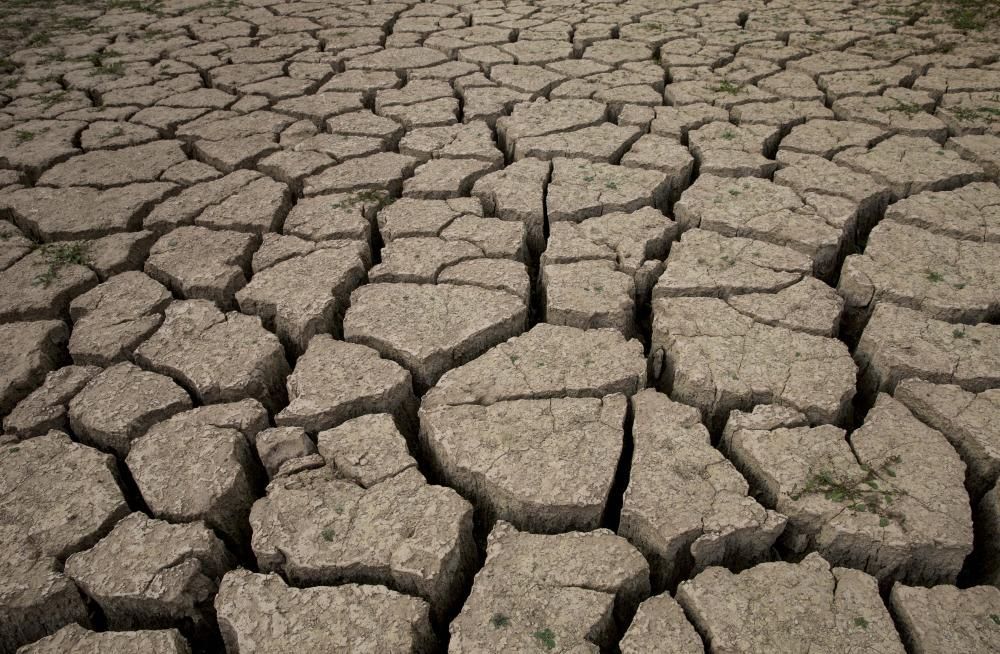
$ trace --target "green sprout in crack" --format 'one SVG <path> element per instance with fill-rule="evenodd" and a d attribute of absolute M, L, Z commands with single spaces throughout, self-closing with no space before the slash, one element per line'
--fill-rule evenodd
<path fill-rule="evenodd" d="M 982 30 L 988 27 L 995 27 L 1000 21 L 1000 4 L 995 0 L 946 0 L 948 7 L 944 13 L 946 19 L 954 28 L 962 30 Z"/>
<path fill-rule="evenodd" d="M 499 629 L 508 626 L 510 623 L 510 618 L 502 613 L 495 613 L 492 617 L 490 621 L 491 625 L 496 629 Z"/>
<path fill-rule="evenodd" d="M 726 140 L 732 140 L 736 138 L 736 134 L 731 130 L 727 128 L 726 130 L 722 132 L 721 137 Z"/>
<path fill-rule="evenodd" d="M 724 78 L 714 90 L 721 93 L 726 93 L 732 95 L 738 95 L 742 90 L 742 86 L 734 83 Z"/>
<path fill-rule="evenodd" d="M 556 644 L 555 634 L 548 627 L 540 630 L 535 631 L 533 635 L 546 650 L 551 650 L 555 648 Z"/>
<path fill-rule="evenodd" d="M 944 276 L 936 271 L 928 270 L 926 272 L 926 277 L 930 282 L 934 283 L 938 283 L 944 280 Z"/>
<path fill-rule="evenodd" d="M 332 528 L 328 527 L 323 529 L 321 533 L 322 538 L 328 542 L 332 542 L 335 536 L 335 532 Z"/>
<path fill-rule="evenodd" d="M 954 329 L 952 333 L 953 338 L 957 339 L 961 339 L 965 337 L 965 331 L 961 329 Z"/>
<path fill-rule="evenodd" d="M 15 140 L 18 145 L 28 142 L 34 139 L 37 133 L 27 130 L 16 130 L 15 133 Z"/>
<path fill-rule="evenodd" d="M 739 190 L 735 189 L 729 189 L 728 192 L 731 196 L 736 197 L 740 195 L 741 193 Z"/>
<path fill-rule="evenodd" d="M 899 496 L 905 493 L 901 490 L 881 487 L 881 475 L 894 478 L 896 474 L 894 467 L 902 461 L 900 455 L 893 455 L 881 463 L 877 470 L 867 465 L 862 466 L 865 472 L 863 476 L 852 479 L 839 479 L 832 473 L 825 470 L 815 474 L 808 480 L 802 489 L 789 495 L 793 501 L 797 501 L 804 496 L 814 494 L 822 494 L 827 500 L 841 504 L 846 504 L 846 508 L 857 513 L 869 513 L 879 516 L 879 525 L 883 528 L 887 527 L 893 517 L 901 523 L 903 518 L 889 510 L 889 506 Z"/>
<path fill-rule="evenodd" d="M 855 617 L 853 621 L 854 625 L 863 629 L 867 629 L 869 625 L 869 621 L 863 617 L 859 616 Z"/>
<path fill-rule="evenodd" d="M 1000 118 L 1000 109 L 983 106 L 978 108 L 958 107 L 953 110 L 954 116 L 961 122 L 969 122 L 984 121 L 989 123 L 993 123 Z"/>
<path fill-rule="evenodd" d="M 990 613 L 989 617 L 994 624 L 999 625 L 1000 625 L 1000 615 L 994 613 Z"/>
<path fill-rule="evenodd" d="M 617 182 L 612 180 L 608 180 L 605 182 L 605 186 L 607 189 L 616 190 L 619 188 Z"/>
<path fill-rule="evenodd" d="M 66 91 L 57 91 L 59 92 L 50 93 L 36 98 L 43 106 L 46 110 L 62 102 L 68 95 Z"/>
<path fill-rule="evenodd" d="M 48 287 L 58 277 L 60 269 L 68 265 L 87 265 L 89 261 L 89 244 L 85 242 L 69 242 L 44 245 L 41 249 L 47 266 L 46 271 L 36 276 L 32 284 Z"/>
<path fill-rule="evenodd" d="M 344 209 L 353 207 L 359 204 L 376 204 L 376 210 L 380 210 L 385 207 L 395 202 L 395 198 L 390 195 L 386 192 L 373 189 L 364 189 L 339 202 L 330 204 L 332 208 Z"/>
<path fill-rule="evenodd" d="M 878 108 L 878 111 L 882 113 L 898 112 L 903 113 L 908 117 L 912 117 L 919 113 L 923 113 L 924 109 L 920 105 L 913 103 L 907 103 L 895 98 L 890 98 L 895 102 L 894 106 Z"/>

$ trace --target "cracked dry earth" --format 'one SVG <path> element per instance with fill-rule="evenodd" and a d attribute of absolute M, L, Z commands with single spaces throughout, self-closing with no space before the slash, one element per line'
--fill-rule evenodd
<path fill-rule="evenodd" d="M 8 0 L 0 12 L 0 654 L 571 653 L 977 654 L 1000 651 L 1000 50 L 995 32 L 947 4 L 837 0 L 109 0 L 61 4 Z"/>

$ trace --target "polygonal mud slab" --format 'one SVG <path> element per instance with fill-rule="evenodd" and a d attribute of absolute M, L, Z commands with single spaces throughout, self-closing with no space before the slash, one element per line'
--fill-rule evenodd
<path fill-rule="evenodd" d="M 289 209 L 290 192 L 287 186 L 255 171 L 239 170 L 218 179 L 194 185 L 161 203 L 143 219 L 143 228 L 162 234 L 178 226 L 194 224 L 214 229 L 222 229 L 245 232 L 263 233 L 277 230 Z"/>
<path fill-rule="evenodd" d="M 350 307 L 344 319 L 344 339 L 374 348 L 383 356 L 398 362 L 411 372 L 417 393 L 431 386 L 448 370 L 472 359 L 494 345 L 522 332 L 527 319 L 527 308 L 520 299 L 506 292 L 475 287 L 444 284 L 430 285 L 392 283 L 364 285 L 352 294 Z"/>
<path fill-rule="evenodd" d="M 4 322 L 58 319 L 66 315 L 71 301 L 97 284 L 97 277 L 84 263 L 87 257 L 86 247 L 75 244 L 60 244 L 47 246 L 34 250 L 0 273 L 0 321 Z"/>
<path fill-rule="evenodd" d="M 636 296 L 646 298 L 677 231 L 676 224 L 655 208 L 646 207 L 631 213 L 616 212 L 588 219 L 578 223 L 564 221 L 551 224 L 546 247 L 541 258 L 543 268 L 553 264 L 564 264 L 582 261 L 600 260 L 612 263 L 616 269 L 632 277 L 636 288 Z"/>
<path fill-rule="evenodd" d="M 984 134 L 980 135 L 970 134 L 969 135 L 953 138 L 946 142 L 946 147 L 957 152 L 965 159 L 973 162 L 980 166 L 994 182 L 1000 180 L 1000 135 Z M 983 113 L 991 115 L 985 120 L 995 122 L 990 110 L 995 113 L 1000 105 L 1000 95 L 994 94 L 990 100 L 997 105 L 991 108 L 979 107 L 980 117 Z"/>
<path fill-rule="evenodd" d="M 405 425 L 414 422 L 418 402 L 412 391 L 409 372 L 393 361 L 382 359 L 377 351 L 362 345 L 334 340 L 329 335 L 316 335 L 310 342 L 304 354 L 298 359 L 294 371 L 287 379 L 289 405 L 274 417 L 278 426 L 298 426 L 314 434 L 364 414 L 377 413 L 391 413 Z"/>
<path fill-rule="evenodd" d="M 212 301 L 225 311 L 235 308 L 234 293 L 245 285 L 252 255 L 259 244 L 259 238 L 252 234 L 229 231 L 218 231 L 199 226 L 182 226 L 162 236 L 152 247 L 144 267 L 146 274 L 168 287 L 181 299 L 203 299 Z"/>
<path fill-rule="evenodd" d="M 657 169 L 669 175 L 669 200 L 674 201 L 689 183 L 694 167 L 694 159 L 685 146 L 679 144 L 675 139 L 652 134 L 643 134 L 621 159 L 620 164 L 628 167 Z"/>
<path fill-rule="evenodd" d="M 528 268 L 518 261 L 480 258 L 461 262 L 444 269 L 438 276 L 438 282 L 443 284 L 468 285 L 489 289 L 503 290 L 516 296 L 526 304 L 530 301 L 531 285 Z"/>
<path fill-rule="evenodd" d="M 877 304 L 854 351 L 854 357 L 860 370 L 860 392 L 873 396 L 877 391 L 892 392 L 900 381 L 914 377 L 935 383 L 955 384 L 968 391 L 979 392 L 1000 385 L 1000 326 L 988 324 L 958 325 L 933 319 L 920 312 L 890 304 Z"/>
<path fill-rule="evenodd" d="M 941 432 L 956 449 L 967 466 L 965 483 L 973 502 L 977 501 L 995 485 L 1000 475 L 1000 389 L 990 389 L 977 394 L 966 391 L 953 384 L 934 384 L 917 379 L 905 379 L 897 387 L 893 396 L 904 405 L 919 419 L 930 427 Z"/>
<path fill-rule="evenodd" d="M 812 277 L 804 277 L 801 281 L 773 293 L 753 293 L 725 298 L 729 306 L 763 324 L 778 326 L 819 336 L 836 337 L 839 331 L 844 300 L 833 288 Z"/>
<path fill-rule="evenodd" d="M 729 120 L 729 112 L 723 108 L 701 103 L 682 106 L 661 106 L 653 107 L 654 116 L 649 125 L 649 130 L 651 134 L 672 138 L 682 143 L 686 143 L 689 132 L 711 122 L 724 121 Z M 620 115 L 618 121 L 623 121 Z"/>
<path fill-rule="evenodd" d="M 382 249 L 382 262 L 373 267 L 369 275 L 371 283 L 384 283 L 397 282 L 401 283 L 432 284 L 436 282 L 438 275 L 447 267 L 471 259 L 484 257 L 483 250 L 472 243 L 461 240 L 453 241 L 435 237 L 412 237 L 395 239 Z"/>
<path fill-rule="evenodd" d="M 117 654 L 190 654 L 191 650 L 179 632 L 173 629 L 117 632 L 92 632 L 76 624 L 70 624 L 50 636 L 18 649 L 19 654 L 63 654 L 70 651 L 76 654 L 104 654 L 111 651 Z"/>
<path fill-rule="evenodd" d="M 474 159 L 494 164 L 499 169 L 503 164 L 503 155 L 496 146 L 493 140 L 493 134 L 488 125 L 481 121 L 473 121 L 464 124 L 448 126 L 416 129 L 408 132 L 399 142 L 399 150 L 401 154 L 415 157 L 423 161 L 439 158 L 448 159 Z"/>
<path fill-rule="evenodd" d="M 62 560 L 70 554 L 90 546 L 106 533 L 116 521 L 128 513 L 128 507 L 118 485 L 114 457 L 73 442 L 64 433 L 52 431 L 45 435 L 0 447 L 0 513 L 3 517 L 3 524 L 16 527 L 41 555 Z"/>
<path fill-rule="evenodd" d="M 512 523 L 519 528 L 542 533 L 556 533 L 568 530 L 597 528 L 603 516 L 622 447 L 626 404 L 624 396 L 616 394 L 600 398 L 565 398 L 505 401 L 485 406 L 473 405 L 445 406 L 421 411 L 420 448 L 429 458 L 436 473 L 474 502 L 486 526 L 498 519 Z"/>
<path fill-rule="evenodd" d="M 869 124 L 890 133 L 907 138 L 931 139 L 936 143 L 943 143 L 949 133 L 946 123 L 940 118 L 931 114 L 935 105 L 927 94 L 903 88 L 892 88 L 880 96 L 842 98 L 832 103 L 833 115 L 841 120 Z"/>
<path fill-rule="evenodd" d="M 663 298 L 654 301 L 651 354 L 654 358 L 654 372 L 659 372 L 659 357 L 663 356 L 660 384 L 677 400 L 699 408 L 710 430 L 719 433 L 731 409 L 748 409 L 757 404 L 775 403 L 804 412 L 811 424 L 828 423 L 844 424 L 849 416 L 855 389 L 856 368 L 845 345 L 839 341 L 759 323 L 716 298 Z"/>
<path fill-rule="evenodd" d="M 694 229 L 684 233 L 679 242 L 673 244 L 664 271 L 652 289 L 653 298 L 663 298 L 689 296 L 705 296 L 727 298 L 748 293 L 776 293 L 797 283 L 809 275 L 813 264 L 807 256 L 786 247 L 741 237 L 727 237 L 713 231 Z"/>
<path fill-rule="evenodd" d="M 617 331 L 608 329 L 586 330 L 540 323 L 524 334 L 500 344 L 473 361 L 447 372 L 423 398 L 422 411 L 445 405 L 476 404 L 487 406 L 498 402 L 525 399 L 544 399 L 566 397 L 585 397 L 598 398 L 618 393 L 630 396 L 645 386 L 647 366 L 642 358 L 642 344 L 637 340 L 627 340 Z"/>
<path fill-rule="evenodd" d="M 302 199 L 290 211 L 284 222 L 282 230 L 283 234 L 318 242 L 333 239 L 354 239 L 368 243 L 371 238 L 371 228 L 375 212 L 387 201 L 387 195 L 383 192 L 361 191 L 356 193 L 341 193 Z"/>
<path fill-rule="evenodd" d="M 207 407 L 178 415 L 153 427 L 142 437 L 133 442 L 125 462 L 150 512 L 156 517 L 175 522 L 202 521 L 225 535 L 237 546 L 242 545 L 248 536 L 247 516 L 255 499 L 254 489 L 259 476 L 247 437 L 233 421 L 233 416 L 214 416 L 206 411 L 215 407 Z"/>
<path fill-rule="evenodd" d="M 7 344 L 5 348 L 0 348 L 0 414 L 7 414 L 19 402 L 42 384 L 48 372 L 58 367 L 64 356 L 62 348 L 69 336 L 69 330 L 64 322 L 51 320 L 0 324 L 0 342 Z"/>
<path fill-rule="evenodd" d="M 499 167 L 497 164 L 473 159 L 433 159 L 417 167 L 412 176 L 403 183 L 402 196 L 422 199 L 447 199 L 468 196 L 475 182 L 485 175 Z"/>
<path fill-rule="evenodd" d="M 879 182 L 887 185 L 895 198 L 900 199 L 924 191 L 945 191 L 973 182 L 986 180 L 985 172 L 978 165 L 966 161 L 953 151 L 942 149 L 939 144 L 926 137 L 913 137 L 896 135 L 879 143 L 869 150 L 858 148 L 845 150 L 834 157 L 834 161 L 857 171 L 867 173 Z"/>
<path fill-rule="evenodd" d="M 395 202 L 379 209 L 377 219 L 379 232 L 386 244 L 399 238 L 437 236 L 457 219 L 464 216 L 482 216 L 483 209 L 478 199 L 472 198 L 460 198 L 444 200 L 421 200 L 409 198 L 401 198 Z"/>
<path fill-rule="evenodd" d="M 681 231 L 696 227 L 717 232 L 725 236 L 747 237 L 791 248 L 810 257 L 816 276 L 825 277 L 830 275 L 857 230 L 856 207 L 850 200 L 835 200 L 829 197 L 808 193 L 801 196 L 791 188 L 778 185 L 768 180 L 755 178 L 729 179 L 710 174 L 702 174 L 673 207 Z"/>
<path fill-rule="evenodd" d="M 885 130 L 876 126 L 849 121 L 820 119 L 812 120 L 792 128 L 788 135 L 781 140 L 780 149 L 792 152 L 815 155 L 830 159 L 840 151 L 854 147 L 870 147 L 885 134 Z"/>
<path fill-rule="evenodd" d="M 14 524 L 0 524 L 0 627 L 0 652 L 12 654 L 20 646 L 52 633 L 67 624 L 76 623 L 89 625 L 90 619 L 86 604 L 74 583 L 60 572 L 60 562 L 49 554 L 44 553 L 22 526 Z M 0 447 L 0 458 L 10 451 Z"/>
<path fill-rule="evenodd" d="M 633 620 L 619 645 L 623 654 L 648 654 L 654 652 L 665 654 L 704 654 L 704 646 L 697 632 L 687 619 L 680 605 L 668 594 L 663 594 L 645 600 L 639 607 Z"/>
<path fill-rule="evenodd" d="M 36 176 L 54 163 L 81 152 L 73 143 L 74 138 L 86 127 L 86 123 L 75 121 L 57 121 L 39 120 L 22 122 L 14 128 L 6 129 L 0 132 L 0 163 L 6 168 L 14 168 L 26 171 Z"/>
<path fill-rule="evenodd" d="M 917 310 L 937 320 L 972 324 L 996 321 L 1000 316 L 1000 243 L 960 240 L 932 233 L 919 227 L 899 223 L 889 220 L 877 225 L 871 232 L 863 254 L 850 256 L 845 260 L 837 289 L 846 300 L 847 321 L 858 329 L 876 304 L 891 303 Z"/>
<path fill-rule="evenodd" d="M 579 222 L 587 218 L 615 212 L 633 212 L 645 206 L 661 207 L 665 205 L 669 191 L 669 178 L 661 171 L 631 168 L 586 160 L 560 157 L 553 160 L 552 179 L 547 188 L 546 200 L 547 218 L 552 222 L 565 220 Z"/>
<path fill-rule="evenodd" d="M 223 574 L 232 567 L 233 562 L 223 543 L 206 527 L 200 524 L 176 525 L 149 518 L 141 513 L 133 513 L 117 523 L 114 529 L 91 549 L 74 554 L 66 561 L 65 572 L 91 598 L 100 606 L 110 628 L 118 630 L 174 626 L 189 629 L 194 633 L 203 633 L 212 626 L 213 616 L 206 612 Z"/>
<path fill-rule="evenodd" d="M 70 365 L 48 373 L 43 384 L 20 402 L 3 420 L 3 434 L 11 434 L 20 439 L 42 435 L 51 430 L 69 431 L 68 406 L 70 401 L 95 376 L 102 370 L 95 366 L 78 366 Z"/>
<path fill-rule="evenodd" d="M 879 597 L 876 581 L 862 572 L 844 568 L 833 568 L 818 554 L 812 553 L 799 564 L 779 562 L 762 564 L 737 574 L 718 567 L 709 568 L 693 579 L 680 584 L 676 597 L 691 620 L 715 653 L 729 652 L 874 651 L 886 654 L 901 654 L 905 653 L 888 611 Z"/>
<path fill-rule="evenodd" d="M 416 158 L 391 152 L 383 152 L 358 158 L 330 167 L 315 175 L 306 178 L 303 182 L 303 192 L 305 196 L 310 196 L 334 193 L 354 192 L 365 189 L 375 189 L 387 191 L 390 195 L 398 195 L 402 190 L 402 181 L 411 175 L 419 162 Z"/>
<path fill-rule="evenodd" d="M 616 329 L 628 338 L 635 333 L 635 284 L 632 277 L 616 270 L 613 263 L 606 261 L 585 261 L 576 263 L 544 265 L 540 281 L 544 299 L 544 318 L 547 323 L 587 329 L 608 328 Z"/>
<path fill-rule="evenodd" d="M 691 152 L 698 163 L 700 173 L 709 175 L 725 177 L 770 177 L 779 164 L 765 155 L 775 150 L 780 132 L 777 128 L 767 125 L 751 124 L 736 126 L 728 122 L 712 122 L 689 132 L 688 136 Z"/>
<path fill-rule="evenodd" d="M 171 303 L 166 309 L 164 322 L 159 330 L 136 350 L 135 359 L 143 366 L 172 377 L 187 388 L 203 403 L 234 401 L 248 397 L 258 400 L 271 409 L 278 407 L 284 395 L 283 382 L 290 370 L 281 345 L 276 337 L 262 327 L 259 319 L 234 312 L 225 314 L 205 299 Z"/>
<path fill-rule="evenodd" d="M 162 312 L 172 299 L 170 292 L 158 282 L 138 271 L 128 271 L 115 276 L 73 300 L 69 308 L 74 324 L 68 350 L 76 364 L 109 366 L 130 358 L 134 349 L 156 330 L 162 322 Z"/>
<path fill-rule="evenodd" d="M 1000 626 L 997 621 L 1000 614 L 1000 589 L 993 586 L 979 586 L 961 589 L 951 586 L 942 585 L 931 588 L 911 587 L 897 584 L 893 587 L 890 597 L 890 603 L 903 639 L 912 651 L 930 654 L 944 654 L 955 651 L 974 652 L 987 652 L 1000 650 Z"/>
<path fill-rule="evenodd" d="M 833 563 L 866 570 L 887 587 L 894 580 L 921 584 L 952 583 L 972 547 L 972 523 L 968 497 L 963 486 L 965 467 L 945 437 L 916 420 L 903 405 L 882 394 L 863 425 L 846 440 L 843 430 L 830 426 L 808 428 L 802 415 L 786 409 L 758 407 L 752 414 L 733 413 L 723 436 L 723 445 L 765 503 L 788 515 L 789 522 L 783 541 L 793 551 L 817 551 Z"/>
<path fill-rule="evenodd" d="M 472 537 L 472 507 L 450 488 L 429 485 L 414 467 L 366 489 L 339 477 L 331 467 L 276 478 L 269 484 L 267 495 L 255 503 L 249 517 L 253 532 L 252 547 L 261 571 L 280 572 L 295 583 L 312 585 L 350 582 L 382 585 L 427 599 L 438 618 L 449 612 L 472 571 L 474 548 Z"/>
<path fill-rule="evenodd" d="M 269 478 L 273 478 L 284 472 L 289 472 L 294 469 L 297 473 L 300 466 L 305 466 L 306 469 L 323 465 L 322 457 L 318 457 L 315 444 L 301 427 L 277 427 L 263 430 L 254 438 L 254 443 L 257 454 L 266 471 Z M 315 459 L 317 465 L 308 465 Z"/>
<path fill-rule="evenodd" d="M 708 431 L 699 421 L 698 410 L 672 401 L 665 395 L 648 388 L 632 397 L 634 450 L 628 487 L 625 492 L 618 532 L 642 551 L 650 563 L 654 589 L 669 588 L 693 571 L 697 572 L 711 565 L 745 567 L 766 559 L 775 541 L 785 527 L 785 517 L 763 507 L 748 495 L 748 484 L 732 465 L 711 445 Z"/>
<path fill-rule="evenodd" d="M 886 211 L 884 222 L 890 221 L 919 227 L 928 231 L 953 238 L 974 241 L 1000 242 L 1000 188 L 996 184 L 985 182 L 975 182 L 951 191 L 931 192 L 922 192 L 892 204 Z"/>
<path fill-rule="evenodd" d="M 337 470 L 338 474 L 364 488 L 369 488 L 408 469 L 416 467 L 416 462 L 409 453 L 406 440 L 399 431 L 392 416 L 387 413 L 360 416 L 347 421 L 337 427 L 319 433 L 317 439 L 318 450 L 328 464 Z"/>
<path fill-rule="evenodd" d="M 461 612 L 449 627 L 451 638 L 449 649 L 452 654 L 493 653 L 516 651 L 529 652 L 547 650 L 591 652 L 600 647 L 611 647 L 624 629 L 624 623 L 649 592 L 648 567 L 642 556 L 623 539 L 604 529 L 555 535 L 538 535 L 520 532 L 507 523 L 499 522 L 489 535 L 485 565 L 476 575 L 472 591 Z"/>
<path fill-rule="evenodd" d="M 187 160 L 179 142 L 166 140 L 115 150 L 94 151 L 75 156 L 62 163 L 57 164 L 41 175 L 38 181 L 39 185 L 60 187 L 89 186 L 100 188 L 114 187 L 134 183 L 156 181 L 162 173 L 172 166 Z"/>
<path fill-rule="evenodd" d="M 265 326 L 275 331 L 281 341 L 294 352 L 303 352 L 314 335 L 325 332 L 337 332 L 351 292 L 364 280 L 366 263 L 351 242 L 343 242 L 344 247 L 324 247 L 298 257 L 292 257 L 263 270 L 258 270 L 248 284 L 237 292 L 235 296 L 241 311 L 259 317 Z"/>
<path fill-rule="evenodd" d="M 617 164 L 630 146 L 640 137 L 641 133 L 636 127 L 617 126 L 611 123 L 600 124 L 571 131 L 563 131 L 541 136 L 523 137 L 514 141 L 514 151 L 513 158 L 517 160 L 527 157 L 550 160 L 559 157 L 568 157 Z M 505 119 L 501 118 L 498 125 Z"/>
<path fill-rule="evenodd" d="M 785 157 L 778 153 L 783 166 L 774 174 L 773 181 L 777 184 L 791 188 L 801 197 L 809 197 L 811 202 L 821 205 L 828 203 L 830 209 L 828 215 L 836 216 L 842 212 L 841 222 L 835 224 L 850 224 L 853 219 L 855 233 L 850 235 L 856 240 L 861 239 L 880 217 L 891 197 L 889 187 L 870 175 L 830 161 L 819 156 L 787 152 Z"/>
<path fill-rule="evenodd" d="M 128 362 L 123 362 L 106 369 L 92 379 L 69 403 L 69 420 L 75 434 L 84 443 L 121 456 L 128 454 L 131 443 L 153 425 L 192 407 L 191 399 L 183 389 L 167 376 L 143 370 Z"/>
<path fill-rule="evenodd" d="M 277 574 L 257 574 L 241 569 L 229 573 L 224 577 L 215 600 L 215 606 L 227 651 L 237 654 L 292 651 L 304 654 L 320 654 L 332 651 L 412 652 L 420 654 L 433 651 L 435 640 L 430 624 L 427 602 L 374 585 L 347 584 L 335 587 L 318 587 L 302 589 L 290 587 Z"/>
<path fill-rule="evenodd" d="M 472 196 L 480 200 L 485 214 L 505 220 L 522 222 L 526 227 L 529 248 L 536 254 L 542 251 L 545 243 L 544 228 L 546 217 L 546 191 L 552 166 L 551 162 L 528 158 L 513 163 L 501 170 L 489 174 L 478 180 L 471 190 Z"/>
<path fill-rule="evenodd" d="M 85 187 L 60 188 L 40 187 L 22 188 L 0 195 L 0 209 L 7 213 L 19 228 L 43 241 L 51 241 L 94 238 L 139 228 L 144 214 L 176 187 L 172 184 L 156 182 L 129 185 L 124 187 L 101 190 Z"/>

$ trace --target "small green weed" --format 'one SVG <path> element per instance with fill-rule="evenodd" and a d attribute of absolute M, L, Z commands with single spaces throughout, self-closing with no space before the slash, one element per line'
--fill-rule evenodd
<path fill-rule="evenodd" d="M 859 616 L 855 617 L 853 621 L 854 625 L 863 629 L 867 629 L 869 625 L 868 620 L 863 617 Z"/>
<path fill-rule="evenodd" d="M 900 112 L 909 117 L 912 117 L 919 113 L 923 113 L 924 111 L 920 105 L 913 103 L 906 103 L 895 98 L 891 98 L 895 103 L 895 105 L 886 107 L 879 108 L 878 111 L 882 113 Z"/>
<path fill-rule="evenodd" d="M 556 644 L 555 634 L 549 628 L 545 628 L 534 632 L 534 636 L 546 650 L 551 650 L 555 648 Z"/>
<path fill-rule="evenodd" d="M 1000 3 L 996 0 L 945 0 L 949 6 L 944 12 L 946 19 L 952 27 L 962 30 L 982 30 L 987 27 L 995 27 L 1000 20 Z"/>
<path fill-rule="evenodd" d="M 321 533 L 322 538 L 328 542 L 332 542 L 335 536 L 335 532 L 332 528 L 326 527 L 328 528 L 323 529 Z"/>
<path fill-rule="evenodd" d="M 376 211 L 394 203 L 396 199 L 386 192 L 374 189 L 364 189 L 339 202 L 330 204 L 332 208 L 337 208 L 344 209 L 353 207 L 359 204 L 376 204 Z"/>
<path fill-rule="evenodd" d="M 27 130 L 16 130 L 15 133 L 15 140 L 18 145 L 28 142 L 34 139 L 37 133 Z"/>
<path fill-rule="evenodd" d="M 721 93 L 726 93 L 732 95 L 736 95 L 740 93 L 743 87 L 728 80 L 723 79 L 714 90 Z"/>
<path fill-rule="evenodd" d="M 882 528 L 888 526 L 890 519 L 895 518 L 901 522 L 902 517 L 894 514 L 888 508 L 898 496 L 904 494 L 900 489 L 882 488 L 880 476 L 896 477 L 895 467 L 903 460 L 896 454 L 883 461 L 877 470 L 869 466 L 863 466 L 865 475 L 852 479 L 838 479 L 829 471 L 821 471 L 810 478 L 802 489 L 789 495 L 792 500 L 796 501 L 809 494 L 822 494 L 828 500 L 838 503 L 846 503 L 848 509 L 860 513 L 868 512 L 879 516 L 879 523 Z"/>
<path fill-rule="evenodd" d="M 499 629 L 508 626 L 510 623 L 510 618 L 502 613 L 495 613 L 491 618 L 490 622 L 495 629 Z"/>
<path fill-rule="evenodd" d="M 56 105 L 65 100 L 68 94 L 66 91 L 59 91 L 36 97 L 36 99 L 47 109 Z"/>
<path fill-rule="evenodd" d="M 85 242 L 67 242 L 44 245 L 41 249 L 47 265 L 46 271 L 36 276 L 32 282 L 36 285 L 47 287 L 57 278 L 62 267 L 69 265 L 89 265 L 89 244 Z"/>
<path fill-rule="evenodd" d="M 938 283 L 944 280 L 944 276 L 936 271 L 928 270 L 926 272 L 926 277 L 930 282 L 934 283 Z"/>

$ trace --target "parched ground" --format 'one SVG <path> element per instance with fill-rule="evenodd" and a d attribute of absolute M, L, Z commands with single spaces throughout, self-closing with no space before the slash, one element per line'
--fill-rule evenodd
<path fill-rule="evenodd" d="M 1000 652 L 1000 7 L 995 0 L 75 0 L 0 0 L 0 654 L 369 654 L 418 653 L 916 654 Z"/>

